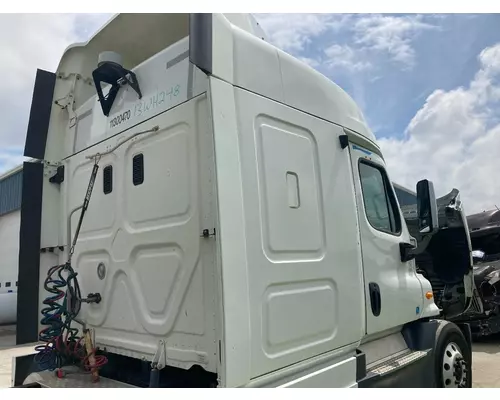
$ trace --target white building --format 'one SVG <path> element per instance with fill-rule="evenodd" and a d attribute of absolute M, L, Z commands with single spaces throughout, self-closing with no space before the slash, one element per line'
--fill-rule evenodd
<path fill-rule="evenodd" d="M 16 323 L 17 301 L 18 271 L 19 242 L 21 198 L 22 190 L 22 166 L 18 166 L 0 176 L 0 324 Z"/>

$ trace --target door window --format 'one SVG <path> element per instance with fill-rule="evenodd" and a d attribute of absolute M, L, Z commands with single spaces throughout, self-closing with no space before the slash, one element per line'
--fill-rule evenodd
<path fill-rule="evenodd" d="M 394 196 L 389 184 L 389 181 L 383 169 L 370 163 L 361 161 L 359 165 L 359 169 L 365 212 L 369 223 L 377 230 L 393 234 L 399 234 L 401 230 L 401 223 L 399 214 Z"/>

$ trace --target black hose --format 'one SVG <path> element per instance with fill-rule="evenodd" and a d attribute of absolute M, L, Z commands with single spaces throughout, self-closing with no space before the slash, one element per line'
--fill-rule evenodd
<path fill-rule="evenodd" d="M 149 387 L 152 388 L 158 388 L 159 386 L 159 381 L 160 371 L 156 368 L 152 368 L 150 372 L 150 380 Z"/>

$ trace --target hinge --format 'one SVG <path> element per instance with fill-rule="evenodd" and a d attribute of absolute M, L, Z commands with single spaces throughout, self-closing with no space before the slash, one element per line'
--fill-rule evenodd
<path fill-rule="evenodd" d="M 339 141 L 342 149 L 345 149 L 349 144 L 348 136 L 345 134 L 339 136 Z"/>
<path fill-rule="evenodd" d="M 208 230 L 210 229 L 205 229 L 202 231 L 202 235 L 199 237 L 208 238 L 211 236 L 214 236 L 215 238 L 216 232 L 215 228 L 214 228 L 212 233 Z"/>
<path fill-rule="evenodd" d="M 160 340 L 156 351 L 154 355 L 153 356 L 151 363 L 151 368 L 154 369 L 160 370 L 166 367 L 167 365 L 167 346 L 165 341 L 164 340 Z"/>
<path fill-rule="evenodd" d="M 42 253 L 47 253 L 45 252 L 54 253 L 55 249 L 57 249 L 61 251 L 64 251 L 64 246 L 51 246 L 53 247 L 49 247 L 41 248 L 40 251 Z"/>
<path fill-rule="evenodd" d="M 63 182 L 64 180 L 64 165 L 60 165 L 62 166 L 58 166 L 56 172 L 53 176 L 49 178 L 49 182 L 52 183 L 59 184 Z"/>

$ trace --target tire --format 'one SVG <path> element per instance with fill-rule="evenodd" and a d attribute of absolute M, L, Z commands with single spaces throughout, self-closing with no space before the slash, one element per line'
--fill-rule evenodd
<path fill-rule="evenodd" d="M 461 330 L 454 323 L 442 323 L 438 328 L 436 334 L 436 339 L 434 351 L 435 357 L 435 386 L 439 388 L 472 388 L 472 355 L 471 348 Z"/>

